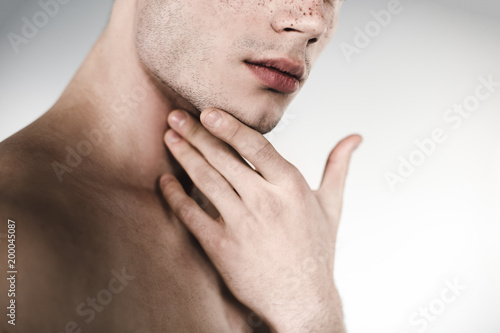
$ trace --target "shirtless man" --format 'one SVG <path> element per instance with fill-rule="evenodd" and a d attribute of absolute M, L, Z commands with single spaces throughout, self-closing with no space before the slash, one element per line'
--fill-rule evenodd
<path fill-rule="evenodd" d="M 351 153 L 362 139 L 355 134 L 341 141 L 329 156 L 320 190 L 312 191 L 298 170 L 281 157 L 262 135 L 275 127 L 286 107 L 305 82 L 313 62 L 333 35 L 341 1 L 299 0 L 116 0 L 108 26 L 56 104 L 38 120 L 0 144 L 0 212 L 4 230 L 9 219 L 15 224 L 15 298 L 6 295 L 12 281 L 2 279 L 2 309 L 15 299 L 15 321 L 4 313 L 1 323 L 2 332 L 331 332 L 343 332 L 341 304 L 333 279 L 334 244 L 340 215 L 343 188 Z M 3 272 L 10 271 L 5 257 L 0 266 Z"/>

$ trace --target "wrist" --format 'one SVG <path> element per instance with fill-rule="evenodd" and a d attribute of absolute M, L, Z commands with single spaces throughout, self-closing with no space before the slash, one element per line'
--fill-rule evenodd
<path fill-rule="evenodd" d="M 335 287 L 324 289 L 320 295 L 309 296 L 308 298 L 298 297 L 284 305 L 280 305 L 262 317 L 270 327 L 272 332 L 279 333 L 308 333 L 312 332 L 323 333 L 345 333 L 342 309 L 340 298 Z"/>

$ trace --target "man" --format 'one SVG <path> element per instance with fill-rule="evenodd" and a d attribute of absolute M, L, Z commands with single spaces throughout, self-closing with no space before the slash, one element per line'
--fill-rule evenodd
<path fill-rule="evenodd" d="M 209 0 L 116 0 L 109 24 L 58 102 L 42 117 L 1 144 L 1 220 L 15 224 L 15 298 L 15 322 L 1 321 L 5 332 L 249 332 L 256 331 L 291 332 L 343 332 L 341 304 L 333 279 L 334 244 L 339 220 L 344 182 L 351 153 L 362 139 L 355 135 L 343 140 L 331 153 L 319 191 L 311 191 L 297 169 L 282 158 L 262 136 L 276 125 L 290 101 L 305 82 L 312 64 L 332 36 L 340 7 L 340 1 L 296 0 L 251 0 L 231 1 Z M 12 286 L 4 280 L 3 291 Z"/>

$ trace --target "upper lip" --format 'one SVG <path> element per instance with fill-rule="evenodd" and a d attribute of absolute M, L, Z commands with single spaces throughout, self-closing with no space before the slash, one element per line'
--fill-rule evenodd
<path fill-rule="evenodd" d="M 300 81 L 304 78 L 305 72 L 305 66 L 302 62 L 298 61 L 294 61 L 288 58 L 277 58 L 273 59 L 251 60 L 246 60 L 247 63 L 267 67 L 272 68 L 279 71 L 291 76 Z"/>

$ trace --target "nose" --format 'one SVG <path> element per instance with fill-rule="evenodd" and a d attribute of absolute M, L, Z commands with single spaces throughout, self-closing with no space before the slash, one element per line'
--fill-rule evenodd
<path fill-rule="evenodd" d="M 272 19 L 272 28 L 278 33 L 293 33 L 307 41 L 307 44 L 312 44 L 318 41 L 325 32 L 326 28 L 325 15 L 323 5 L 323 0 L 304 0 L 300 1 L 294 0 L 286 0 L 281 1 L 281 5 L 276 4 L 274 15 Z"/>

